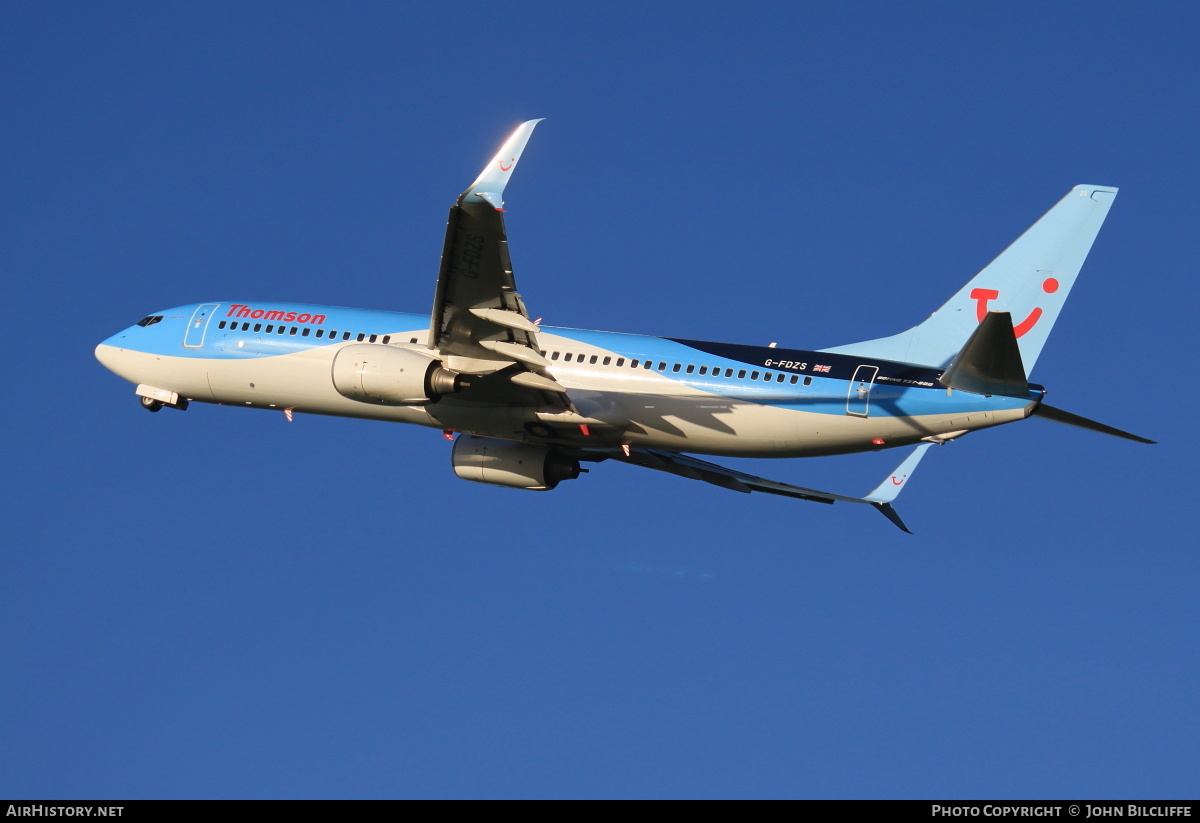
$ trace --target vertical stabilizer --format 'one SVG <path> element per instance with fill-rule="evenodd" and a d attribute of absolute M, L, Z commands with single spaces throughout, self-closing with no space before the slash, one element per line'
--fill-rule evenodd
<path fill-rule="evenodd" d="M 990 312 L 1007 312 L 1011 315 L 1023 365 L 1030 373 L 1117 193 L 1117 188 L 1081 184 L 1070 192 L 923 323 L 907 331 L 889 337 L 825 349 L 830 352 L 945 367 Z"/>

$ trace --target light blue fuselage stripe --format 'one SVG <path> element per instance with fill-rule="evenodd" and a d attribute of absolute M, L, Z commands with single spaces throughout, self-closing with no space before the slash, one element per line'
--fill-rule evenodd
<path fill-rule="evenodd" d="M 302 304 L 253 303 L 220 303 L 209 319 L 203 347 L 184 347 L 183 338 L 198 303 L 162 311 L 163 321 L 143 328 L 134 326 L 105 341 L 109 345 L 163 356 L 235 361 L 292 354 L 304 350 L 356 342 L 359 334 L 392 335 L 391 343 L 410 343 L 414 337 L 422 345 L 427 341 L 428 315 Z M 627 361 L 653 361 L 653 374 L 714 395 L 773 407 L 844 416 L 849 380 L 764 366 L 714 355 L 668 339 L 650 336 L 543 326 L 541 343 L 549 352 L 555 348 L 546 338 L 558 336 L 627 360 L 624 370 L 634 374 Z M 1043 393 L 1035 386 L 1029 398 L 989 397 L 955 392 L 948 396 L 945 389 L 876 383 L 869 392 L 872 417 L 967 413 L 1021 408 Z M 784 383 L 748 379 L 752 371 L 788 375 Z M 722 377 L 684 373 L 688 365 L 720 371 Z M 268 310 L 272 316 L 308 316 L 308 323 L 267 319 Z M 586 370 L 590 364 L 554 361 L 551 368 L 565 366 Z M 265 333 L 266 325 L 286 327 L 285 334 Z M 820 353 L 808 352 L 810 365 L 820 360 Z M 256 318 L 236 306 L 243 306 L 263 314 Z M 792 374 L 801 376 L 798 384 L 789 383 Z M 725 369 L 734 369 L 734 377 L 724 378 Z M 683 364 L 680 373 L 671 371 L 675 363 Z M 240 339 L 251 345 L 238 348 L 235 341 Z M 739 380 L 736 375 L 744 369 L 748 377 Z M 803 385 L 803 378 L 811 376 L 811 385 Z M 659 363 L 666 363 L 666 371 L 658 371 Z M 612 374 L 613 366 L 603 367 L 605 373 Z M 767 357 L 775 350 L 761 348 Z M 349 341 L 343 339 L 345 332 L 352 332 Z M 337 332 L 335 341 L 325 336 Z"/>

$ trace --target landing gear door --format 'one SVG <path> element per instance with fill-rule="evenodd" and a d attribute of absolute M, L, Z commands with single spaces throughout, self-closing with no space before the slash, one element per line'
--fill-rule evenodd
<path fill-rule="evenodd" d="M 878 372 L 878 367 L 867 365 L 859 365 L 855 372 L 848 391 L 846 414 L 853 416 L 867 417 L 868 413 L 871 388 Z"/>
<path fill-rule="evenodd" d="M 211 304 L 203 304 L 196 309 L 187 326 L 183 342 L 184 347 L 198 348 L 203 345 L 208 324 L 212 316 L 220 305 L 218 302 Z"/>

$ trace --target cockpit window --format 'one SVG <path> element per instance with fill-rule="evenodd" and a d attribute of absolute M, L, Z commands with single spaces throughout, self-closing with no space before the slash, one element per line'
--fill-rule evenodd
<path fill-rule="evenodd" d="M 159 322 L 164 318 L 161 314 L 156 316 L 149 316 L 145 317 L 137 323 L 138 326 L 147 327 Z"/>

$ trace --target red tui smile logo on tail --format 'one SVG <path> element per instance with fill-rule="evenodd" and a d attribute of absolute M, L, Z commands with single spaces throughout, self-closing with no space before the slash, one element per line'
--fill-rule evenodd
<path fill-rule="evenodd" d="M 991 289 L 976 288 L 970 292 L 970 297 L 977 301 L 976 311 L 978 322 L 982 322 L 988 312 L 988 303 L 999 297 L 999 292 Z M 1020 338 L 1034 327 L 1041 317 L 1044 310 L 1036 306 L 1022 322 L 1014 326 L 1015 337 Z M 1059 283 L 1054 277 L 1044 279 L 1041 289 L 1048 294 L 1054 294 L 1059 289 Z"/>

